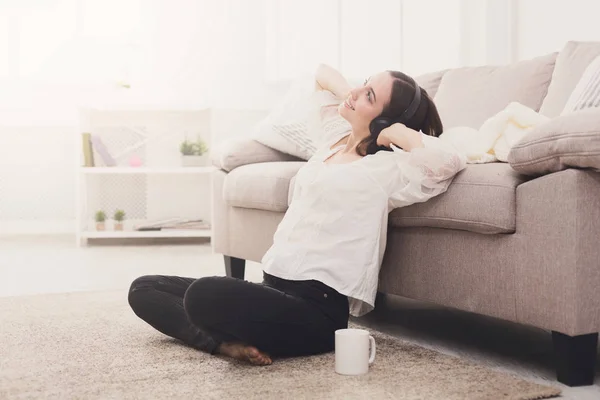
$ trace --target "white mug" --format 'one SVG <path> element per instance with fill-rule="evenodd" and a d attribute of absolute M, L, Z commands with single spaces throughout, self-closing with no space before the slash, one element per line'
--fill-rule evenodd
<path fill-rule="evenodd" d="M 361 375 L 367 373 L 370 365 L 374 362 L 376 351 L 375 341 L 368 331 L 360 329 L 341 329 L 335 331 L 335 370 L 338 374 L 347 375 Z"/>

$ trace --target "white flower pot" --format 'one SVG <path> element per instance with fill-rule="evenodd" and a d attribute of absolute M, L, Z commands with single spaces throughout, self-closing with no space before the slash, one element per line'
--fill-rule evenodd
<path fill-rule="evenodd" d="M 207 155 L 206 153 L 202 155 L 182 155 L 182 166 L 185 167 L 198 167 L 205 166 L 207 162 Z"/>

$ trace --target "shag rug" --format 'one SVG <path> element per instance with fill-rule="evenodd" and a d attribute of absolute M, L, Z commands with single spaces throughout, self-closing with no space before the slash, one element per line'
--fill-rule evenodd
<path fill-rule="evenodd" d="M 149 399 L 154 398 L 167 399 L 195 398 L 200 399 L 426 399 L 543 399 L 560 395 L 559 389 L 532 383 L 513 376 L 417 346 L 379 332 L 372 332 L 377 342 L 377 358 L 367 375 L 352 377 L 337 375 L 334 371 L 334 354 L 279 360 L 267 367 L 257 367 L 200 352 L 163 335 L 136 317 L 128 307 L 126 291 L 83 292 L 0 298 L 0 399 Z"/>

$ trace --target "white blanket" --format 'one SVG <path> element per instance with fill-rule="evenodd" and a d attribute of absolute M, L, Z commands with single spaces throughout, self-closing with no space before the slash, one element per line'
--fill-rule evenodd
<path fill-rule="evenodd" d="M 449 129 L 439 136 L 441 140 L 449 142 L 459 151 L 464 153 L 469 163 L 486 163 L 499 161 L 506 162 L 509 151 L 524 136 L 534 127 L 550 119 L 517 102 L 512 102 L 505 109 L 487 120 L 479 130 L 468 127 L 457 127 Z"/>

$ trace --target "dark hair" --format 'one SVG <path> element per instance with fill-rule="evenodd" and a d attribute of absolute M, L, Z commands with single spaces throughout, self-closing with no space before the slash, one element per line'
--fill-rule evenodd
<path fill-rule="evenodd" d="M 437 108 L 428 93 L 418 85 L 415 88 L 414 81 L 402 72 L 394 71 L 387 71 L 394 78 L 390 101 L 384 108 L 382 112 L 378 117 L 384 117 L 396 121 L 409 106 L 414 98 L 415 90 L 421 90 L 421 102 L 413 116 L 407 121 L 403 122 L 406 126 L 416 131 L 420 131 L 427 135 L 438 137 L 443 132 L 443 126 Z M 357 147 L 357 153 L 362 156 L 370 154 L 374 154 L 379 151 L 392 151 L 387 147 L 377 145 L 377 139 L 382 129 L 374 128 L 372 124 L 370 127 L 370 135 L 359 143 Z"/>

